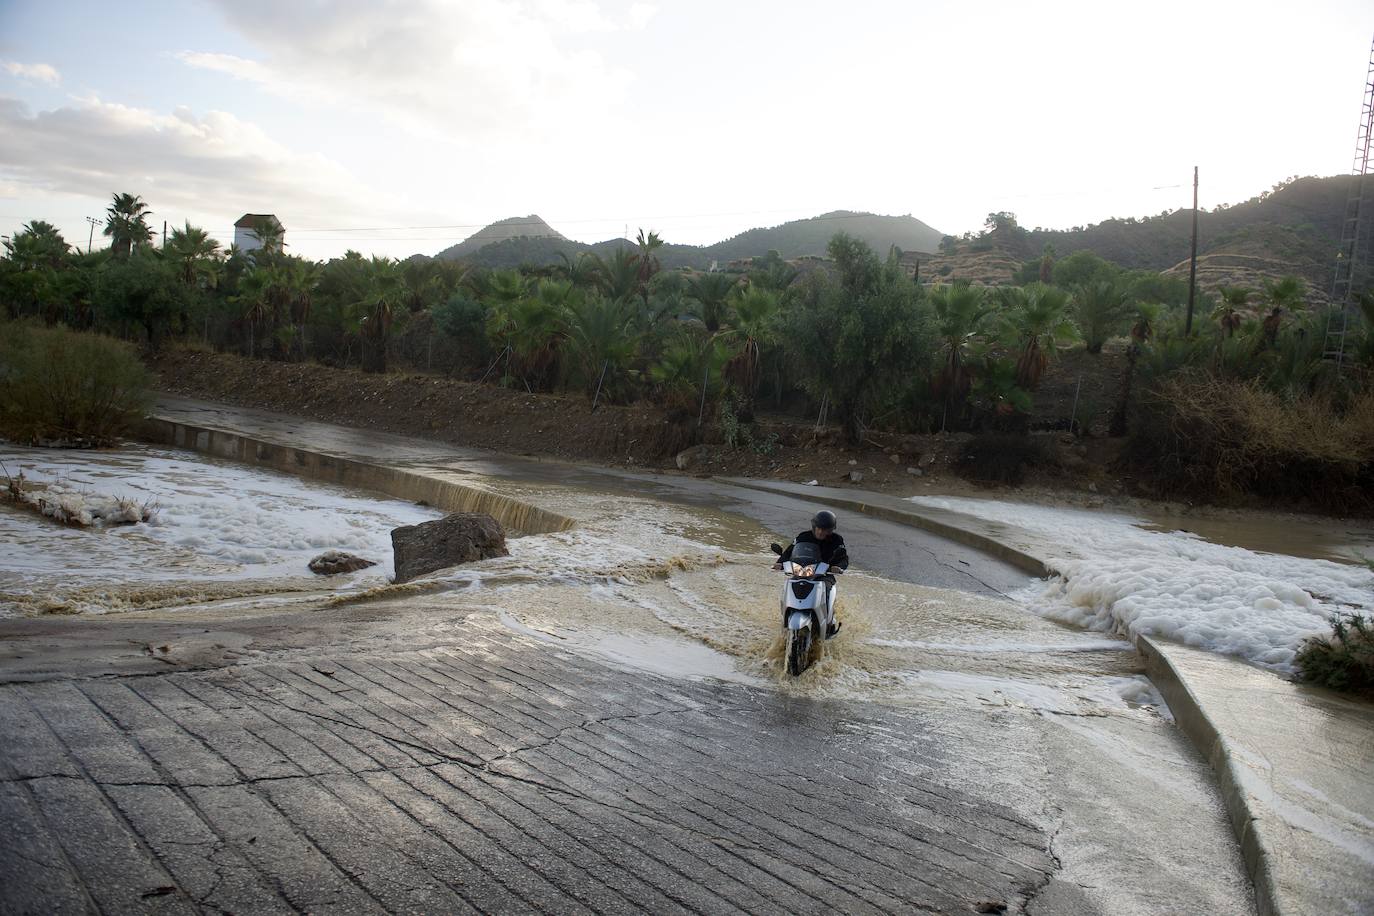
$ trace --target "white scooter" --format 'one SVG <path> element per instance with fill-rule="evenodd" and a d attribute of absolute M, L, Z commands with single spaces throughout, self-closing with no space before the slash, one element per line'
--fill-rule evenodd
<path fill-rule="evenodd" d="M 788 673 L 795 677 L 802 674 L 810 664 L 812 645 L 839 632 L 834 620 L 835 587 L 826 576 L 841 574 L 843 570 L 821 561 L 819 547 L 814 543 L 801 542 L 793 545 L 791 557 L 781 565 L 785 576 L 780 604 L 786 644 L 786 665 Z M 784 549 L 775 543 L 770 546 L 775 554 L 781 555 Z"/>

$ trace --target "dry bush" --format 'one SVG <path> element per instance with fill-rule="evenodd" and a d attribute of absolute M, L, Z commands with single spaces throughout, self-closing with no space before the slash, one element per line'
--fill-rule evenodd
<path fill-rule="evenodd" d="M 1374 392 L 1358 393 L 1341 412 L 1330 399 L 1312 395 L 1290 401 L 1261 387 L 1257 382 L 1222 379 L 1200 371 L 1179 371 L 1160 379 L 1144 394 L 1128 454 L 1142 479 L 1163 495 L 1205 499 L 1229 498 L 1248 494 L 1309 501 L 1332 511 L 1367 511 L 1374 508 Z"/>
<path fill-rule="evenodd" d="M 120 341 L 96 334 L 10 323 L 0 327 L 0 435 L 22 443 L 74 446 L 110 444 L 143 416 L 147 407 L 150 376 L 131 346 Z"/>

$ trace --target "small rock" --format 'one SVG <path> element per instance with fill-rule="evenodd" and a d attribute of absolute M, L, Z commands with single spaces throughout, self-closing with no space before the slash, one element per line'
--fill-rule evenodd
<path fill-rule="evenodd" d="M 700 444 L 684 450 L 678 453 L 675 459 L 676 466 L 680 470 L 687 470 L 699 464 L 708 456 L 709 446 L 705 444 Z"/>
<path fill-rule="evenodd" d="M 928 468 L 934 464 L 936 459 L 934 454 L 927 455 L 922 458 L 919 463 L 921 467 Z"/>
<path fill-rule="evenodd" d="M 906 474 L 918 477 L 923 476 L 924 472 L 921 468 L 909 466 L 906 470 Z"/>
<path fill-rule="evenodd" d="M 805 483 L 806 486 L 818 486 L 819 483 L 817 479 L 813 479 Z"/>
<path fill-rule="evenodd" d="M 333 575 L 351 572 L 376 565 L 375 562 L 344 552 L 331 550 L 320 555 L 311 560 L 308 565 L 310 570 L 318 575 Z"/>
<path fill-rule="evenodd" d="M 902 459 L 900 455 L 896 453 L 892 453 L 888 456 L 891 463 L 895 465 L 900 464 Z"/>
<path fill-rule="evenodd" d="M 855 470 L 850 472 L 848 476 L 850 481 L 853 483 L 861 483 L 864 477 L 864 474 L 857 470 Z"/>
<path fill-rule="evenodd" d="M 1097 487 L 1095 483 L 1090 482 L 1087 486 L 1088 492 L 1096 493 L 1098 492 Z"/>
<path fill-rule="evenodd" d="M 852 467 L 857 465 L 857 460 L 855 459 L 851 459 L 848 461 L 848 465 Z"/>

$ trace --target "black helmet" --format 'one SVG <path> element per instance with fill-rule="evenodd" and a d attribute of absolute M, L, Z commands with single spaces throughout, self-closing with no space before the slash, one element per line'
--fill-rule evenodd
<path fill-rule="evenodd" d="M 837 520 L 835 514 L 828 510 L 821 510 L 814 515 L 811 521 L 812 528 L 820 528 L 824 530 L 834 530 L 837 526 Z"/>

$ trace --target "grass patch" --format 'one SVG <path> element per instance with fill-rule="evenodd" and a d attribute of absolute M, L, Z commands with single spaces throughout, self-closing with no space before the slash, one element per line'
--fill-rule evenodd
<path fill-rule="evenodd" d="M 101 446 L 110 444 L 144 416 L 149 404 L 150 375 L 131 346 L 107 336 L 10 322 L 0 327 L 0 435 L 20 443 L 62 446 Z"/>
<path fill-rule="evenodd" d="M 1336 614 L 1331 620 L 1333 632 L 1330 637 L 1312 637 L 1305 641 L 1294 660 L 1304 681 L 1338 690 L 1374 696 L 1374 621 L 1360 613 Z"/>

